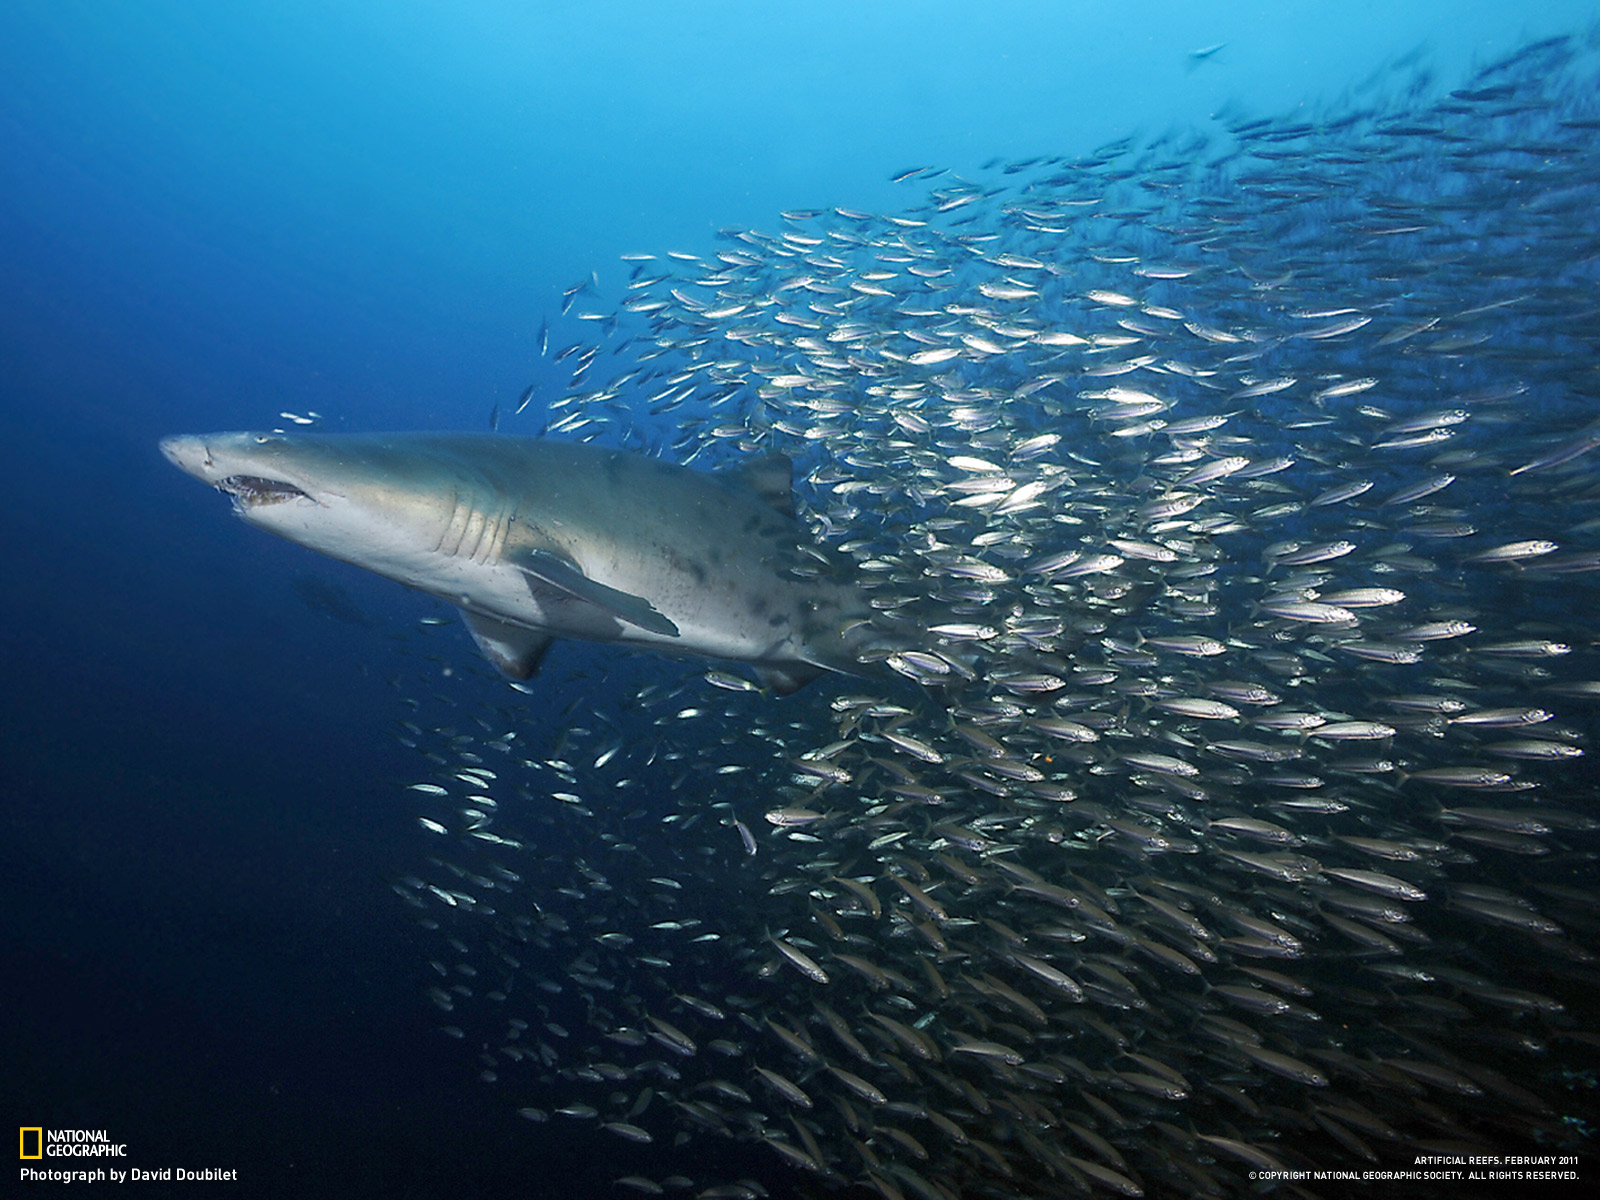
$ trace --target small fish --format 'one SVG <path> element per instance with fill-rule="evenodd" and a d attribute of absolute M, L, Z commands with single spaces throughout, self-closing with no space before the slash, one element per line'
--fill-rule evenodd
<path fill-rule="evenodd" d="M 600 1128 L 632 1142 L 647 1144 L 654 1141 L 653 1136 L 647 1131 L 639 1126 L 622 1121 L 609 1121 L 601 1124 Z"/>
<path fill-rule="evenodd" d="M 795 827 L 808 825 L 825 819 L 825 814 L 804 808 L 793 807 L 769 810 L 764 817 L 769 823 L 781 827 Z"/>
<path fill-rule="evenodd" d="M 784 958 L 802 974 L 817 983 L 826 984 L 830 982 L 830 978 L 826 971 L 808 955 L 783 939 L 769 934 L 768 939 Z"/>

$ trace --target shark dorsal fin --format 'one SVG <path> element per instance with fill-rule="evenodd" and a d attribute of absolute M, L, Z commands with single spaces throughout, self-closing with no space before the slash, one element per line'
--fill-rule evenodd
<path fill-rule="evenodd" d="M 792 484 L 793 466 L 789 457 L 781 454 L 768 454 L 720 471 L 719 475 L 729 481 L 752 491 L 771 507 L 787 516 L 794 517 L 794 508 Z"/>

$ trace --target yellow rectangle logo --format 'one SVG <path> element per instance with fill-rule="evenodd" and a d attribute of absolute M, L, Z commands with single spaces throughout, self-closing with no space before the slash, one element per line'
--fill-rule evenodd
<path fill-rule="evenodd" d="M 42 1159 L 42 1127 L 20 1127 L 20 1158 L 25 1160 L 30 1159 Z M 32 1134 L 33 1152 L 29 1153 L 30 1134 Z"/>

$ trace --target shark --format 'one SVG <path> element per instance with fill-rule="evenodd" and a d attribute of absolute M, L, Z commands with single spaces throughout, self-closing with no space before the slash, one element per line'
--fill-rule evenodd
<path fill-rule="evenodd" d="M 787 695 L 826 671 L 856 674 L 871 643 L 872 610 L 842 564 L 808 541 L 794 511 L 791 462 L 773 454 L 716 472 L 693 470 L 640 453 L 552 439 L 461 433 L 344 434 L 228 432 L 165 437 L 159 448 L 181 470 L 227 494 L 244 522 L 455 605 L 482 654 L 507 677 L 525 681 L 535 673 L 555 638 L 572 638 L 750 664 L 763 686 Z"/>

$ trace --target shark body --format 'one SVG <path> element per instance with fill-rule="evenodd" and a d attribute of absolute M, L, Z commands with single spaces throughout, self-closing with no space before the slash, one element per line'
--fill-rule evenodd
<path fill-rule="evenodd" d="M 240 432 L 164 438 L 160 449 L 180 469 L 232 496 L 237 514 L 251 524 L 427 593 L 459 607 L 478 646 L 502 673 L 519 680 L 531 677 L 554 637 L 620 643 L 753 664 L 764 685 L 791 692 L 824 670 L 857 671 L 856 650 L 871 611 L 853 585 L 805 542 L 792 510 L 790 463 L 775 455 L 731 471 L 706 474 L 643 455 L 554 440 L 463 434 L 310 435 Z"/>

